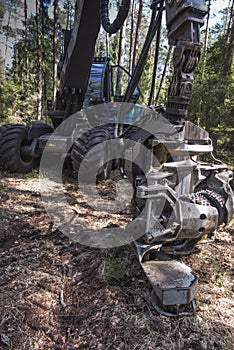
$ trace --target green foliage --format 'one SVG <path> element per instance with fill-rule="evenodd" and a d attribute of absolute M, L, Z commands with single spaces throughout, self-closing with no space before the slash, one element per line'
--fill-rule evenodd
<path fill-rule="evenodd" d="M 22 0 L 1 0 L 0 5 L 0 22 L 1 34 L 4 34 L 5 36 L 15 38 L 18 33 L 18 32 L 17 28 L 12 26 L 12 22 L 11 20 L 15 21 L 18 19 L 19 15 L 20 9 L 22 9 L 23 4 Z M 3 20 L 6 14 L 8 18 L 6 24 Z"/>
<path fill-rule="evenodd" d="M 193 89 L 193 96 L 189 108 L 189 118 L 209 130 L 217 128 L 224 130 L 230 127 L 234 128 L 234 120 L 233 116 L 234 110 L 234 96 L 233 53 L 228 42 L 225 27 L 228 21 L 228 11 L 223 11 L 224 19 L 210 30 L 208 46 L 206 57 L 202 57 L 196 73 L 196 77 Z M 36 17 L 32 16 L 28 20 L 28 32 L 13 28 L 7 22 L 1 28 L 6 36 L 15 38 L 13 64 L 11 70 L 5 79 L 3 65 L 0 65 L 1 80 L 0 85 L 0 110 L 1 122 L 10 117 L 21 119 L 24 123 L 37 117 L 38 74 L 39 68 Z M 39 1 L 40 7 L 40 31 L 41 43 L 40 47 L 42 60 L 41 66 L 43 83 L 43 94 L 42 99 L 44 112 L 46 108 L 46 99 L 52 99 L 53 85 L 52 73 L 53 69 L 53 20 L 49 17 L 45 6 L 50 1 Z M 99 36 L 95 54 L 106 56 L 108 51 L 113 64 L 118 64 L 119 33 L 108 37 L 102 30 Z M 140 82 L 142 97 L 140 103 L 147 105 L 151 86 L 154 59 L 155 43 L 154 41 Z M 130 43 L 135 41 L 137 18 L 138 0 L 136 4 L 133 20 L 130 13 L 127 24 L 123 59 L 123 66 L 128 69 L 131 61 L 130 52 Z M 60 5 L 59 14 L 58 41 L 58 51 L 57 62 L 62 54 L 62 28 L 69 28 L 72 16 L 67 16 L 74 4 L 71 0 L 63 1 L 64 11 Z M 138 58 L 148 30 L 151 12 L 150 7 L 151 1 L 145 1 L 144 5 L 137 49 Z M 166 29 L 162 29 L 156 86 L 157 91 L 168 49 Z M 22 8 L 23 0 L 3 0 L 0 5 L 0 24 L 2 24 L 3 15 L 10 11 L 13 17 L 17 15 L 16 8 Z M 166 104 L 168 79 L 165 80 L 159 100 L 153 102 Z M 26 38 L 29 42 L 26 48 Z M 132 32 L 132 22 L 134 27 Z"/>
<path fill-rule="evenodd" d="M 198 122 L 208 130 L 211 130 L 218 127 L 234 127 L 234 121 L 233 117 L 234 109 L 234 76 L 232 72 L 233 62 L 233 56 L 230 57 L 229 50 L 229 45 L 224 34 L 222 34 L 213 43 L 209 48 L 207 52 L 206 65 L 204 68 L 204 62 L 201 61 L 200 65 L 195 77 L 195 81 L 193 89 L 193 96 L 189 108 L 190 119 L 195 122 Z M 229 59 L 229 64 L 226 63 Z"/>
<path fill-rule="evenodd" d="M 13 80 L 9 79 L 5 79 L 7 80 L 1 80 L 0 85 L 0 114 L 1 122 L 6 121 L 9 115 L 13 116 L 16 112 L 17 107 L 16 107 L 20 94 L 20 87 L 14 84 Z"/>
<path fill-rule="evenodd" d="M 33 91 L 30 90 L 26 91 L 21 84 L 10 77 L 6 77 L 8 78 L 0 81 L 0 123 L 25 123 L 29 122 L 32 118 L 33 115 L 36 120 L 37 97 L 35 93 L 33 95 Z"/>
<path fill-rule="evenodd" d="M 0 83 L 1 95 L 0 99 L 1 103 L 0 116 L 1 114 L 1 122 L 16 121 L 26 123 L 37 118 L 39 80 L 38 73 L 39 69 L 38 54 L 38 49 L 40 49 L 42 58 L 41 67 L 43 83 L 43 91 L 42 100 L 44 115 L 46 111 L 46 105 L 47 99 L 52 99 L 53 87 L 53 21 L 47 14 L 46 8 L 41 7 L 40 30 L 40 48 L 38 48 L 37 33 L 37 20 L 34 14 L 28 20 L 28 30 L 26 34 L 25 29 L 18 30 L 19 38 L 14 46 L 14 50 L 12 66 L 6 80 L 3 78 Z M 61 53 L 62 41 L 58 42 L 58 59 Z M 58 29 L 58 35 L 61 39 L 61 26 Z M 26 37 L 27 39 L 27 47 L 26 44 Z"/>

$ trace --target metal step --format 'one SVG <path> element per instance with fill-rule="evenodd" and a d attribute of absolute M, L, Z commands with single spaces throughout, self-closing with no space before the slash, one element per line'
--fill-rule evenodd
<path fill-rule="evenodd" d="M 68 145 L 72 144 L 71 143 L 71 137 L 64 136 L 60 136 L 48 134 L 47 134 L 40 136 L 39 140 L 38 138 L 40 152 L 43 152 L 46 146 L 46 150 L 47 152 L 58 153 L 62 153 L 66 154 L 67 153 Z"/>

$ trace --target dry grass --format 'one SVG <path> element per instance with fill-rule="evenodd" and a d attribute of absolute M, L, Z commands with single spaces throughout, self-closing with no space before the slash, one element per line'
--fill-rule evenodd
<path fill-rule="evenodd" d="M 182 259 L 192 267 L 199 277 L 199 290 L 197 296 L 198 311 L 195 317 L 179 319 L 170 319 L 158 316 L 150 303 L 150 288 L 133 252 L 129 247 L 104 250 L 93 249 L 71 242 L 51 225 L 50 219 L 42 206 L 36 174 L 24 176 L 12 176 L 2 173 L 0 188 L 1 205 L 0 230 L 0 285 L 1 289 L 0 300 L 0 348 L 16 350 L 82 349 L 93 350 L 154 350 L 230 350 L 234 348 L 233 332 L 234 328 L 233 277 L 233 255 L 234 224 L 218 232 L 216 241 L 210 244 L 200 244 L 198 253 Z M 67 185 L 67 189 L 72 199 L 77 197 L 76 188 L 71 184 Z M 121 225 L 129 219 L 127 215 L 119 218 Z M 87 220 L 96 220 L 94 213 L 90 218 L 86 209 Z M 106 218 L 107 222 L 111 223 L 111 218 Z"/>

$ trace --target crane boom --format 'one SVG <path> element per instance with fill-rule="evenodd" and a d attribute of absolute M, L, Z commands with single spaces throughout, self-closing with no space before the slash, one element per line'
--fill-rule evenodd
<path fill-rule="evenodd" d="M 159 10 L 164 7 L 166 10 L 166 19 L 168 31 L 168 38 L 169 44 L 175 46 L 173 58 L 173 72 L 168 92 L 168 100 L 166 106 L 166 112 L 167 118 L 176 123 L 187 116 L 187 107 L 191 98 L 194 72 L 200 57 L 200 28 L 203 24 L 203 19 L 207 9 L 205 0 L 156 0 L 152 2 L 151 7 Z M 125 19 L 130 5 L 130 0 L 121 1 L 119 13 L 115 21 L 111 25 L 108 16 L 108 11 L 109 1 L 105 0 L 76 0 L 76 7 L 74 25 L 64 62 L 62 70 L 62 93 L 65 89 L 76 89 L 80 102 L 84 98 L 84 94 L 87 88 L 88 81 L 95 49 L 95 45 L 100 28 L 100 21 L 106 30 L 110 29 L 110 33 L 117 31 Z M 136 87 L 139 81 L 153 37 L 154 26 L 150 26 L 142 54 L 134 72 L 125 96 L 125 102 L 131 98 L 131 93 Z M 82 106 L 82 101 L 76 105 Z M 144 59 L 140 60 L 142 55 Z"/>
<path fill-rule="evenodd" d="M 64 87 L 79 89 L 86 92 L 86 90 L 90 71 L 94 54 L 95 46 L 100 27 L 99 0 L 77 0 L 76 3 L 75 20 L 74 25 L 62 70 L 63 80 Z"/>

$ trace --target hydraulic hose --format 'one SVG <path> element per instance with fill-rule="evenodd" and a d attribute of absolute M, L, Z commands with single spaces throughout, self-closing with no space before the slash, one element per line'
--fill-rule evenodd
<path fill-rule="evenodd" d="M 109 12 L 109 0 L 101 0 L 100 5 L 101 6 L 100 11 L 101 22 L 104 29 L 107 33 L 112 34 L 116 33 L 119 29 L 120 30 L 126 18 L 127 18 L 130 6 L 131 0 L 123 0 L 120 6 L 119 5 L 119 10 L 117 15 L 113 23 L 110 23 Z"/>
<path fill-rule="evenodd" d="M 151 7 L 153 11 L 152 12 L 150 24 L 144 45 L 141 52 L 136 66 L 133 73 L 130 81 L 127 87 L 123 101 L 127 103 L 131 101 L 132 96 L 136 88 L 144 69 L 147 59 L 149 50 L 153 39 L 157 31 L 159 31 L 161 25 L 162 15 L 164 8 L 163 6 L 164 2 L 163 0 L 157 0 L 152 3 Z M 123 125 L 121 122 L 119 126 L 119 130 L 118 134 L 122 139 L 128 131 L 132 128 L 132 124 L 123 131 Z M 121 111 L 119 115 L 121 116 Z"/>
<path fill-rule="evenodd" d="M 163 1 L 161 0 L 162 1 L 157 1 L 153 2 L 152 7 L 153 11 L 152 12 L 150 24 L 142 50 L 136 66 L 132 75 L 132 77 L 128 85 L 124 98 L 124 102 L 130 102 L 133 93 L 139 82 L 140 78 L 142 74 L 148 57 L 148 53 L 153 39 L 157 31 L 160 28 L 163 8 Z"/>

